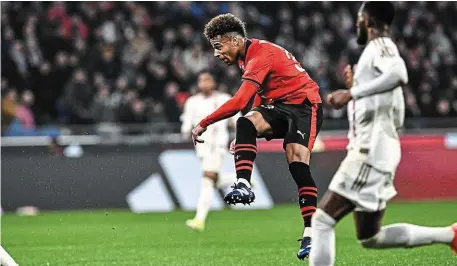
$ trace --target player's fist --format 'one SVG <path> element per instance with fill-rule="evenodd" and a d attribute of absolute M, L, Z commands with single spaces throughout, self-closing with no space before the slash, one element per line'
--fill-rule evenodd
<path fill-rule="evenodd" d="M 348 89 L 352 88 L 353 84 L 353 71 L 351 66 L 349 65 L 347 65 L 344 70 L 344 79 L 347 90 Z"/>
<path fill-rule="evenodd" d="M 230 154 L 234 155 L 235 151 L 236 139 L 235 139 L 230 143 L 229 152 Z"/>
<path fill-rule="evenodd" d="M 204 143 L 204 141 L 198 137 L 200 136 L 208 129 L 206 128 L 201 127 L 199 124 L 192 130 L 192 140 L 195 146 L 198 143 Z"/>
<path fill-rule="evenodd" d="M 352 98 L 350 94 L 349 90 L 337 90 L 332 93 L 327 95 L 327 103 L 333 107 L 335 109 L 340 109 L 348 103 Z"/>

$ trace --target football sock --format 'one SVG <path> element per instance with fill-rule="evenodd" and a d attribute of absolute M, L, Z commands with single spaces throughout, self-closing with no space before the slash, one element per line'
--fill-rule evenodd
<path fill-rule="evenodd" d="M 212 201 L 214 192 L 214 182 L 211 178 L 205 177 L 203 177 L 201 184 L 200 193 L 197 205 L 196 215 L 195 218 L 199 220 L 204 222 L 206 219 L 208 213 L 211 206 Z"/>
<path fill-rule="evenodd" d="M 237 121 L 236 136 L 235 152 L 234 156 L 235 160 L 235 165 L 238 181 L 243 183 L 250 187 L 250 182 L 254 161 L 256 157 L 257 152 L 256 139 L 257 135 L 257 131 L 253 123 L 248 119 L 244 117 L 240 117 Z"/>
<path fill-rule="evenodd" d="M 336 222 L 333 218 L 322 210 L 318 209 L 311 219 L 313 224 L 312 229 L 312 246 L 309 259 L 309 266 L 330 266 L 334 264 L 335 258 L 335 234 L 334 227 Z"/>
<path fill-rule="evenodd" d="M 301 211 L 301 214 L 303 218 L 305 230 L 303 236 L 310 236 L 310 230 L 306 230 L 307 227 L 311 227 L 311 216 L 315 213 L 317 204 L 317 188 L 313 179 L 311 175 L 310 168 L 306 163 L 300 162 L 293 162 L 289 164 L 289 169 L 291 174 L 297 185 L 298 189 L 298 200 Z"/>
<path fill-rule="evenodd" d="M 14 260 L 7 252 L 4 248 L 0 246 L 0 265 L 9 266 L 18 266 L 18 265 Z"/>
<path fill-rule="evenodd" d="M 406 247 L 404 248 L 422 246 L 437 243 L 443 243 L 448 244 L 452 242 L 454 235 L 453 230 L 449 227 L 426 227 L 403 223 L 399 223 L 381 227 L 383 228 L 374 236 L 368 239 L 360 240 L 360 242 L 364 247 L 377 249 L 388 248 Z"/>
<path fill-rule="evenodd" d="M 216 183 L 216 187 L 219 189 L 221 189 L 225 192 L 226 189 L 231 188 L 229 187 L 235 183 L 236 183 L 236 175 L 231 173 L 229 174 L 220 174 Z"/>

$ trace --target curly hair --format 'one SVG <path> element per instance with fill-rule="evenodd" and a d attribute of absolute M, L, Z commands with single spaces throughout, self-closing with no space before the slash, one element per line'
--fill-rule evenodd
<path fill-rule="evenodd" d="M 379 23 L 389 25 L 391 25 L 394 19 L 395 15 L 395 8 L 392 2 L 378 1 L 365 1 L 362 6 L 362 10 L 366 12 L 375 20 Z"/>
<path fill-rule="evenodd" d="M 205 25 L 204 32 L 205 37 L 210 40 L 220 35 L 223 35 L 232 32 L 239 33 L 242 37 L 246 37 L 246 32 L 245 23 L 231 13 L 223 14 L 217 16 L 213 18 Z"/>

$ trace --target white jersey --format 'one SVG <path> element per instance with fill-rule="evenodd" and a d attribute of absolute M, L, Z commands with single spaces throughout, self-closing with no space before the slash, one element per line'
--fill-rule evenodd
<path fill-rule="evenodd" d="M 200 93 L 188 98 L 184 106 L 184 111 L 181 116 L 182 125 L 181 128 L 181 133 L 189 137 L 194 126 L 217 109 L 223 104 L 231 98 L 229 94 L 215 91 L 208 97 Z M 229 139 L 229 130 L 228 128 L 230 119 L 232 119 L 234 123 L 239 116 L 237 113 L 234 117 L 222 120 L 211 125 L 207 129 L 201 136 L 205 143 L 199 143 L 196 147 L 196 152 L 199 157 L 210 156 L 217 150 L 227 150 Z"/>
<path fill-rule="evenodd" d="M 405 109 L 402 88 L 399 86 L 392 90 L 369 96 L 353 99 L 348 104 L 348 118 L 350 127 L 348 135 L 349 141 L 348 150 L 364 149 L 368 150 L 368 156 L 365 162 L 372 166 L 383 171 L 391 172 L 395 171 L 400 161 L 401 153 L 399 137 L 397 129 L 402 127 L 404 120 L 404 115 Z M 354 86 L 370 82 L 388 70 L 392 60 L 400 60 L 404 63 L 400 56 L 398 49 L 394 42 L 390 38 L 384 37 L 380 37 L 369 42 L 359 59 L 354 75 Z"/>

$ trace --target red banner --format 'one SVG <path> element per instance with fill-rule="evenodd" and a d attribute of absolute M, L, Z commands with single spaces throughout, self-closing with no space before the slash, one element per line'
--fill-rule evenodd
<path fill-rule="evenodd" d="M 457 135 L 405 135 L 401 137 L 402 154 L 402 158 L 395 177 L 395 183 L 398 195 L 395 199 L 404 200 L 456 199 L 457 195 Z M 340 151 L 345 150 L 348 142 L 347 138 L 337 137 L 322 138 L 316 145 L 319 151 Z M 258 147 L 259 151 L 282 152 L 282 141 L 260 141 Z"/>

